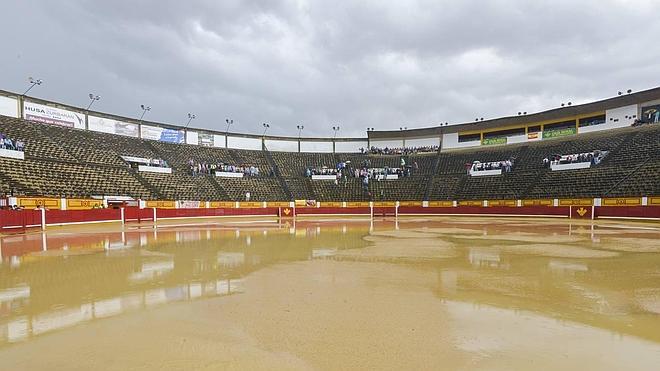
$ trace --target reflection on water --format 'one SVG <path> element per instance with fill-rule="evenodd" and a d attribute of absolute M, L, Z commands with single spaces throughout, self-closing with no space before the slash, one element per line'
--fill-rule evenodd
<path fill-rule="evenodd" d="M 610 224 L 572 224 L 568 222 L 500 221 L 460 219 L 456 221 L 405 221 L 299 222 L 294 226 L 273 224 L 233 226 L 214 224 L 195 226 L 144 228 L 127 227 L 123 230 L 94 233 L 49 232 L 1 237 L 0 242 L 0 347 L 86 322 L 166 304 L 242 293 L 250 273 L 270 265 L 295 261 L 328 260 L 404 264 L 414 269 L 437 272 L 437 283 L 432 291 L 437 297 L 454 302 L 485 304 L 504 309 L 524 310 L 552 318 L 558 318 L 660 342 L 660 230 L 650 225 L 633 227 Z"/>
<path fill-rule="evenodd" d="M 127 229 L 122 231 L 103 233 L 61 233 L 53 232 L 1 237 L 0 248 L 3 263 L 0 267 L 0 345 L 15 342 L 85 322 L 118 315 L 125 312 L 176 302 L 233 294 L 242 292 L 243 277 L 253 271 L 278 262 L 313 259 L 339 249 L 359 247 L 366 244 L 359 239 L 367 232 L 367 225 L 353 225 L 349 234 L 346 225 L 324 226 L 309 224 L 295 229 L 284 226 L 265 226 L 261 228 L 222 228 L 215 226 L 186 228 L 166 227 L 155 229 Z"/>

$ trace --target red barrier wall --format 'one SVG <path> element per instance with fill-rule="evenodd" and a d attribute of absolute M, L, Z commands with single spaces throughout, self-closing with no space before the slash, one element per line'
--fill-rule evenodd
<path fill-rule="evenodd" d="M 413 207 L 399 207 L 399 215 L 412 214 L 432 214 L 436 215 L 451 214 L 479 214 L 486 215 L 490 214 L 517 215 L 552 216 L 564 216 L 568 217 L 569 213 L 569 207 L 528 206 L 518 207 L 497 206 L 493 207 L 463 206 L 452 207 Z"/>
<path fill-rule="evenodd" d="M 375 207 L 374 206 L 373 211 L 374 216 L 395 216 L 396 214 L 396 208 L 394 207 Z"/>
<path fill-rule="evenodd" d="M 175 218 L 198 217 L 230 216 L 278 216 L 278 208 L 246 208 L 242 209 L 238 208 L 219 209 L 194 208 L 196 209 L 158 209 L 156 214 L 158 219 Z"/>
<path fill-rule="evenodd" d="M 68 223 L 94 222 L 101 221 L 121 221 L 121 209 L 93 209 L 89 210 L 46 210 L 46 225 Z"/>
<path fill-rule="evenodd" d="M 153 209 L 149 208 L 145 209 L 140 209 L 136 207 L 129 207 L 124 209 L 124 217 L 126 221 L 153 221 Z"/>
<path fill-rule="evenodd" d="M 312 215 L 333 214 L 356 215 L 370 215 L 371 211 L 372 210 L 368 207 L 344 208 L 330 207 L 321 207 L 317 208 L 296 208 L 296 215 Z"/>
<path fill-rule="evenodd" d="M 22 210 L 18 211 L 12 210 L 0 210 L 0 229 L 19 228 L 25 228 L 31 226 L 41 226 L 41 210 Z"/>
<path fill-rule="evenodd" d="M 601 206 L 595 208 L 595 217 L 611 217 L 634 218 L 656 218 L 660 219 L 660 206 Z"/>

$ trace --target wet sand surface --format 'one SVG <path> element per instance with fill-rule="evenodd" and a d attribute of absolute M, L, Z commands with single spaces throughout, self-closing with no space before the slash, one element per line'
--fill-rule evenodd
<path fill-rule="evenodd" d="M 360 369 L 543 370 L 547 369 L 652 370 L 660 363 L 660 228 L 653 224 L 573 223 L 567 220 L 498 220 L 478 218 L 446 219 L 319 222 L 234 224 L 214 221 L 165 226 L 117 226 L 79 231 L 62 229 L 42 233 L 0 237 L 0 369 L 113 369 Z"/>

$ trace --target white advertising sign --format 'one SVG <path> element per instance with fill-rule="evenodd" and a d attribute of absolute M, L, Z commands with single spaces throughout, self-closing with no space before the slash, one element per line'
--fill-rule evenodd
<path fill-rule="evenodd" d="M 98 117 L 94 116 L 88 116 L 88 129 L 92 131 L 121 135 L 132 137 L 138 137 L 138 125 L 136 124 L 119 121 L 107 118 Z"/>
<path fill-rule="evenodd" d="M 8 97 L 0 96 L 0 115 L 12 117 L 18 117 L 18 103 L 17 99 Z"/>
<path fill-rule="evenodd" d="M 184 130 L 179 130 L 171 129 L 146 125 L 141 125 L 141 136 L 143 139 L 156 140 L 165 142 L 176 143 L 184 143 Z"/>
<path fill-rule="evenodd" d="M 71 111 L 26 101 L 24 103 L 24 117 L 26 120 L 74 128 L 83 129 L 85 128 L 85 116 L 81 113 Z"/>

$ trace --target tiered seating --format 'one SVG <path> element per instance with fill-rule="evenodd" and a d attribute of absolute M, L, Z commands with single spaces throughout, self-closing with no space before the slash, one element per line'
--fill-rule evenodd
<path fill-rule="evenodd" d="M 250 192 L 250 201 L 288 201 L 289 197 L 285 193 L 279 183 L 278 179 L 274 178 L 260 177 L 231 178 L 223 178 L 219 177 L 214 180 L 226 191 L 227 196 L 226 200 L 235 201 L 245 201 L 245 196 L 246 192 Z"/>
<path fill-rule="evenodd" d="M 244 150 L 236 150 L 232 149 L 231 152 L 235 160 L 235 164 L 241 166 L 241 165 L 254 166 L 259 168 L 261 176 L 269 176 L 271 173 L 272 167 L 270 163 L 266 157 L 264 151 Z"/>
<path fill-rule="evenodd" d="M 40 125 L 40 129 L 44 135 L 61 146 L 78 160 L 82 162 L 122 166 L 124 162 L 118 154 L 104 145 L 104 140 L 100 140 L 99 136 L 94 135 L 95 133 L 88 131 L 57 126 Z M 113 137 L 105 134 L 104 138 Z"/>
<path fill-rule="evenodd" d="M 355 153 L 290 153 L 216 148 L 160 142 L 34 123 L 0 116 L 0 132 L 26 143 L 26 160 L 0 159 L 0 192 L 40 196 L 88 197 L 94 195 L 118 195 L 146 199 L 164 198 L 168 199 L 209 201 L 222 200 L 244 201 L 246 192 L 251 192 L 251 201 L 287 201 L 291 199 L 313 199 L 324 201 L 405 200 L 461 200 L 627 196 L 660 196 L 660 125 L 654 125 L 605 131 L 531 143 L 444 152 L 439 154 L 391 155 L 371 155 Z M 304 176 L 306 167 L 333 167 L 340 162 L 349 162 L 346 173 L 368 161 L 371 168 L 398 168 L 402 157 L 408 165 L 418 164 L 419 170 L 404 178 L 379 182 L 372 179 L 366 192 L 363 188 L 362 181 L 351 176 L 337 184 L 333 181 L 312 181 Z M 595 150 L 610 151 L 601 163 L 588 169 L 554 172 L 543 166 L 543 159 L 554 154 L 580 153 Z M 191 159 L 195 162 L 255 165 L 260 168 L 261 176 L 238 179 L 217 178 L 211 175 L 192 177 L 188 163 Z M 136 173 L 121 159 L 121 155 L 165 159 L 175 170 L 171 174 Z M 510 158 L 514 160 L 513 170 L 497 176 L 468 177 L 465 163 L 499 161 Z"/>
<path fill-rule="evenodd" d="M 294 200 L 316 199 L 311 183 L 311 180 L 307 178 L 284 178 L 287 185 L 292 194 Z"/>
<path fill-rule="evenodd" d="M 433 177 L 429 194 L 429 200 L 453 200 L 455 195 L 459 192 L 463 183 L 467 180 L 467 176 L 453 175 L 445 175 Z"/>
<path fill-rule="evenodd" d="M 380 181 L 370 180 L 369 188 L 374 200 L 392 201 L 403 200 L 422 200 L 424 197 L 428 180 L 428 177 L 405 177 L 397 180 L 389 181 Z"/>
<path fill-rule="evenodd" d="M 158 190 L 164 198 L 171 200 L 183 200 L 204 201 L 225 200 L 228 196 L 226 192 L 214 185 L 212 176 L 193 176 L 181 171 L 177 171 L 171 174 L 147 173 L 141 173 L 140 176 L 144 178 L 147 182 Z"/>
<path fill-rule="evenodd" d="M 271 152 L 271 155 L 275 163 L 279 169 L 281 175 L 286 178 L 294 177 L 304 177 L 305 171 L 308 168 L 320 168 L 324 166 L 330 167 L 334 167 L 337 162 L 334 155 L 330 153 L 299 153 L 277 152 Z"/>
<path fill-rule="evenodd" d="M 15 140 L 21 140 L 25 142 L 25 153 L 26 157 L 36 157 L 46 159 L 59 159 L 72 161 L 76 159 L 68 153 L 57 143 L 41 132 L 40 128 L 46 125 L 40 124 L 18 119 L 0 116 L 0 131 Z"/>
<path fill-rule="evenodd" d="M 193 145 L 169 143 L 153 141 L 149 141 L 149 145 L 153 146 L 159 157 L 164 159 L 175 169 L 190 174 L 189 163 L 191 159 L 196 163 L 202 163 L 213 164 L 226 163 L 234 165 L 239 165 L 229 150 L 221 148 L 198 146 Z"/>
<path fill-rule="evenodd" d="M 316 200 L 321 201 L 366 201 L 370 200 L 368 192 L 363 191 L 362 183 L 361 179 L 348 177 L 345 185 L 342 180 L 342 182 L 336 185 L 334 181 L 312 181 L 311 184 Z"/>
<path fill-rule="evenodd" d="M 128 196 L 147 199 L 151 197 L 151 193 L 133 177 L 126 168 L 118 167 L 103 167 L 55 161 L 28 159 L 21 161 L 0 158 L 0 173 L 21 185 L 16 191 L 20 194 L 35 196 L 78 197 L 84 197 L 108 195 L 119 196 Z"/>
<path fill-rule="evenodd" d="M 596 197 L 602 196 L 609 190 L 616 186 L 619 181 L 634 169 L 631 159 L 636 156 L 631 156 L 623 144 L 635 137 L 634 129 L 628 129 L 617 132 L 616 134 L 603 132 L 564 139 L 560 141 L 549 141 L 533 148 L 534 157 L 530 156 L 530 161 L 536 162 L 553 153 L 575 153 L 596 150 L 594 149 L 610 151 L 609 155 L 597 166 L 569 173 L 544 170 L 534 185 L 526 193 L 526 197 L 533 198 Z M 532 169 L 534 163 L 528 163 L 524 165 Z M 643 157 L 637 157 L 637 163 Z"/>

